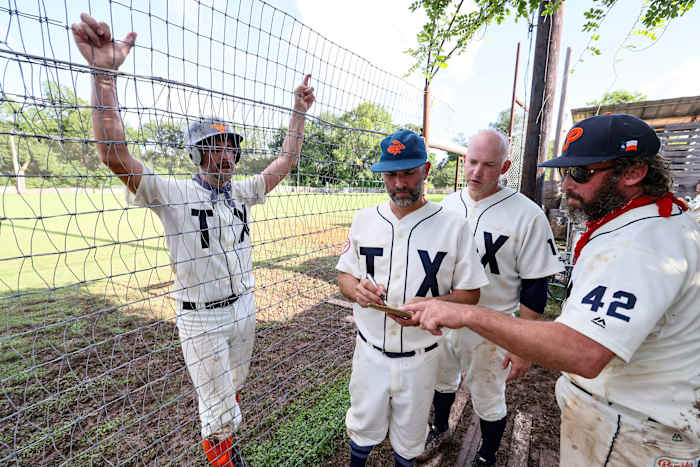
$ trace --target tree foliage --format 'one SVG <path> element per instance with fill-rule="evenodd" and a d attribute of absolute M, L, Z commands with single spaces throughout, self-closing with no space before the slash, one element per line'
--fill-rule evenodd
<path fill-rule="evenodd" d="M 601 99 L 586 102 L 586 105 L 593 106 L 598 106 L 615 105 L 643 101 L 647 99 L 646 95 L 639 92 L 631 92 L 624 90 L 615 90 L 617 91 L 606 92 Z"/>
<path fill-rule="evenodd" d="M 78 97 L 68 88 L 52 83 L 45 83 L 42 98 L 31 102 L 20 102 L 5 100 L 0 106 L 0 172 L 14 177 L 18 184 L 26 179 L 28 188 L 52 186 L 61 187 L 97 187 L 120 183 L 102 164 L 96 152 L 91 123 L 90 105 Z M 379 184 L 378 177 L 368 169 L 378 158 L 383 135 L 394 131 L 396 127 L 386 109 L 371 103 L 361 103 L 349 111 L 339 115 L 328 113 L 320 115 L 319 119 L 307 121 L 305 139 L 299 164 L 287 178 L 287 183 L 321 187 L 329 185 L 347 184 L 375 187 Z M 124 121 L 126 138 L 131 154 L 150 166 L 157 173 L 184 175 L 195 170 L 183 147 L 184 128 L 181 124 L 161 115 L 155 115 L 149 120 L 130 123 L 127 117 Z M 242 174 L 260 173 L 278 156 L 287 133 L 286 126 L 276 129 L 246 128 L 240 163 L 235 169 Z M 419 132 L 417 125 L 406 125 L 402 127 Z"/>
<path fill-rule="evenodd" d="M 517 20 L 528 16 L 538 10 L 540 2 L 536 0 L 473 0 L 474 8 L 468 12 L 464 0 L 414 0 L 409 9 L 413 12 L 422 9 L 426 13 L 427 21 L 417 35 L 417 46 L 406 50 L 415 60 L 408 74 L 420 69 L 428 84 L 440 69 L 446 67 L 450 58 L 464 53 L 477 32 L 487 25 L 493 22 L 500 24 L 510 15 Z M 696 0 L 642 0 L 640 6 L 640 22 L 643 27 L 635 32 L 653 40 L 657 38 L 656 31 L 666 26 L 670 21 L 683 15 L 694 6 Z M 591 35 L 592 42 L 599 39 L 599 30 L 603 21 L 611 9 L 619 0 L 589 0 L 593 5 L 584 13 L 586 21 L 581 29 Z M 552 14 L 564 0 L 549 1 L 543 14 Z M 599 54 L 600 50 L 590 44 L 588 48 L 593 54 Z"/>

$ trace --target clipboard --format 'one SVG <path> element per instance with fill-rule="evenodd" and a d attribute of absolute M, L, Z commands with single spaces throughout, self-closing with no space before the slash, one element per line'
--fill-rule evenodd
<path fill-rule="evenodd" d="M 412 318 L 413 314 L 411 311 L 402 310 L 388 306 L 375 304 L 369 304 L 369 307 L 379 311 L 392 314 L 399 317 L 408 319 Z"/>

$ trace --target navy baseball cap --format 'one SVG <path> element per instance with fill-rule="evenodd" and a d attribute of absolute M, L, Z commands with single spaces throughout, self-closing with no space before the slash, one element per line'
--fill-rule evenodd
<path fill-rule="evenodd" d="M 425 164 L 427 160 L 427 156 L 426 147 L 423 138 L 417 134 L 409 130 L 399 130 L 382 140 L 380 145 L 382 150 L 379 162 L 375 163 L 371 168 L 372 172 L 389 172 L 406 170 L 410 170 Z"/>
<path fill-rule="evenodd" d="M 624 114 L 609 114 L 590 117 L 579 122 L 568 132 L 562 150 L 561 156 L 539 164 L 539 167 L 566 167 L 583 166 L 622 157 L 629 157 L 658 154 L 660 147 L 660 141 L 654 130 L 645 122 L 635 117 Z"/>

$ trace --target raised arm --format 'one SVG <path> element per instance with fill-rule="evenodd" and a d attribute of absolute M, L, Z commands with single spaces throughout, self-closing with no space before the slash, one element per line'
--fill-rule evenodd
<path fill-rule="evenodd" d="M 97 141 L 97 151 L 101 160 L 129 189 L 132 193 L 136 193 L 143 171 L 142 164 L 129 153 L 125 138 L 125 133 L 119 110 L 116 85 L 116 76 L 104 70 L 118 70 L 131 50 L 136 38 L 136 33 L 131 32 L 121 41 L 113 41 L 109 26 L 103 22 L 99 22 L 86 13 L 81 13 L 81 23 L 73 23 L 72 30 L 75 42 L 82 55 L 90 65 L 96 68 L 92 80 L 92 94 L 91 98 L 93 131 Z"/>
<path fill-rule="evenodd" d="M 266 185 L 266 193 L 272 191 L 297 163 L 300 154 L 304 136 L 305 118 L 305 114 L 315 101 L 315 97 L 313 93 L 314 89 L 308 86 L 311 75 L 307 74 L 304 79 L 302 84 L 295 89 L 294 94 L 295 98 L 294 111 L 292 114 L 287 135 L 284 140 L 280 154 L 263 172 Z"/>

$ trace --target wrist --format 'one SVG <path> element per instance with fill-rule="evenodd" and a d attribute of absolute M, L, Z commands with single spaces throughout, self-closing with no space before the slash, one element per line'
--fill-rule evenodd
<path fill-rule="evenodd" d="M 101 86 L 114 86 L 116 83 L 116 74 L 114 74 L 103 72 L 93 72 L 93 78 L 96 85 Z"/>

